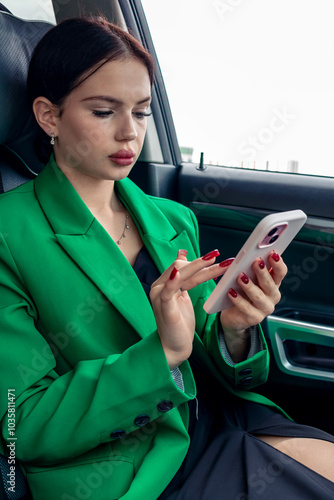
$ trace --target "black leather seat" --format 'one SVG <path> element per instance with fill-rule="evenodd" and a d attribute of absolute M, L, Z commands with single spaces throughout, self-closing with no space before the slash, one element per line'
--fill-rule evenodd
<path fill-rule="evenodd" d="M 7 8 L 0 4 L 0 192 L 8 190 L 34 177 L 44 166 L 38 159 L 35 153 L 33 145 L 38 133 L 38 128 L 26 96 L 26 82 L 29 64 L 32 53 L 40 38 L 51 28 L 52 24 L 40 21 L 27 21 L 16 17 L 9 12 Z"/>
<path fill-rule="evenodd" d="M 26 81 L 30 59 L 35 46 L 43 35 L 53 26 L 49 23 L 37 21 L 26 21 L 13 16 L 6 7 L 0 4 L 0 192 L 11 189 L 34 177 L 44 166 L 38 159 L 34 151 L 33 145 L 38 133 L 38 128 L 26 96 Z M 15 492 L 10 490 L 10 466 L 6 457 L 0 455 L 0 500 L 26 500 L 31 499 L 24 476 L 16 461 L 15 468 Z"/>

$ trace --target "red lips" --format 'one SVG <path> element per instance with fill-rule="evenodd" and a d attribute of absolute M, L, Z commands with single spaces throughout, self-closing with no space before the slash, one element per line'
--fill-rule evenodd
<path fill-rule="evenodd" d="M 112 158 L 133 158 L 135 154 L 136 153 L 132 150 L 127 150 L 123 149 L 110 156 Z"/>
<path fill-rule="evenodd" d="M 119 165 L 124 166 L 130 165 L 133 161 L 134 155 L 135 157 L 135 152 L 132 150 L 128 150 L 122 149 L 124 150 L 120 150 L 109 157 L 113 162 Z"/>

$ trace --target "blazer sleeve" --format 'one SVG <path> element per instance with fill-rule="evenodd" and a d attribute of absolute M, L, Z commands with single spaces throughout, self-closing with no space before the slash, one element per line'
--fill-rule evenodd
<path fill-rule="evenodd" d="M 179 389 L 172 378 L 157 331 L 133 345 L 122 353 L 110 355 L 104 359 L 84 360 L 60 377 L 55 370 L 56 364 L 54 354 L 38 328 L 39 322 L 38 313 L 7 245 L 5 237 L 0 234 L 0 358 L 1 373 L 0 382 L 0 415 L 2 430 L 0 442 L 2 453 L 6 454 L 8 442 L 16 438 L 16 458 L 27 463 L 47 465 L 62 462 L 138 429 L 143 423 L 161 417 L 173 407 L 178 407 L 195 397 L 195 384 L 187 361 L 181 367 L 185 391 Z M 8 412 L 8 406 L 15 407 L 15 418 L 13 423 L 13 411 Z"/>
<path fill-rule="evenodd" d="M 262 348 L 252 356 L 239 363 L 231 364 L 226 361 L 221 348 L 219 314 L 208 315 L 204 310 L 203 305 L 216 285 L 212 280 L 202 285 L 201 295 L 194 305 L 195 313 L 197 321 L 197 333 L 204 344 L 219 371 L 227 382 L 234 388 L 246 390 L 256 387 L 266 382 L 269 371 L 269 354 L 267 344 L 260 324 L 258 327 L 258 331 Z M 197 255 L 201 255 L 198 245 L 199 237 L 197 220 L 194 213 L 190 210 L 190 216 L 192 220 L 194 231 L 194 245 Z"/>

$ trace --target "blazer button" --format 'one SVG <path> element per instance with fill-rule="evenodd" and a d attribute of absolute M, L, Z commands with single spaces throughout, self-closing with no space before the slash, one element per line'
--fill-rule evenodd
<path fill-rule="evenodd" d="M 239 375 L 242 376 L 246 376 L 251 374 L 252 373 L 252 369 L 250 368 L 246 369 L 244 369 L 238 372 Z"/>
<path fill-rule="evenodd" d="M 253 379 L 253 377 L 251 376 L 247 377 L 246 377 L 240 380 L 239 384 L 241 387 L 245 387 L 251 384 L 251 383 Z"/>
<path fill-rule="evenodd" d="M 165 401 L 161 401 L 157 406 L 158 410 L 161 412 L 166 412 L 170 411 L 173 407 L 174 406 L 172 402 L 167 400 L 163 400 Z"/>
<path fill-rule="evenodd" d="M 123 430 L 116 430 L 112 432 L 111 431 L 110 437 L 113 439 L 120 439 L 125 436 L 126 432 Z"/>
<path fill-rule="evenodd" d="M 147 415 L 140 415 L 136 417 L 134 421 L 135 425 L 138 425 L 136 426 L 141 427 L 147 425 L 150 421 L 150 417 Z"/>

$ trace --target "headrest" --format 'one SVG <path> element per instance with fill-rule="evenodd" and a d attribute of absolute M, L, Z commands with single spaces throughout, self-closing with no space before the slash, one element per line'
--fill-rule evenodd
<path fill-rule="evenodd" d="M 36 174 L 40 172 L 44 166 L 38 159 L 33 147 L 34 141 L 38 134 L 39 129 L 32 112 L 26 93 L 26 86 L 29 63 L 34 49 L 40 39 L 53 25 L 47 22 L 22 20 L 5 11 L 0 10 L 0 131 L 0 145 L 5 147 L 10 154 L 20 159 L 28 170 Z"/>

